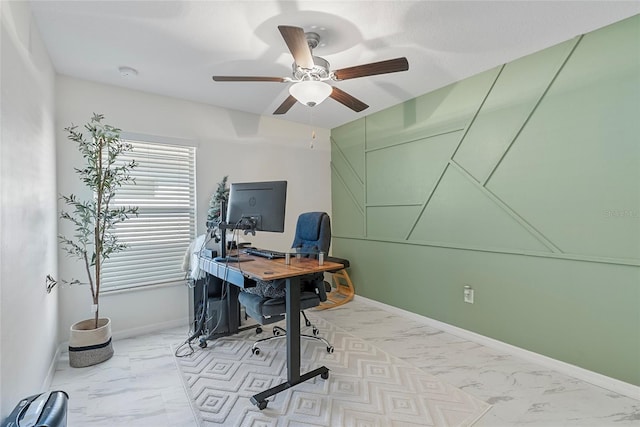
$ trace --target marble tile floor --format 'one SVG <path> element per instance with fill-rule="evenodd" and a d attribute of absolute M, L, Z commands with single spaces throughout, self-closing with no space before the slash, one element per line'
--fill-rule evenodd
<path fill-rule="evenodd" d="M 452 335 L 401 315 L 383 310 L 357 298 L 347 305 L 324 311 L 308 311 L 310 317 L 318 316 L 392 354 L 493 405 L 494 406 L 474 426 L 640 426 L 640 401 L 601 388 L 513 356 Z M 186 327 L 113 342 L 116 355 L 108 361 L 96 366 L 78 369 L 68 367 L 68 356 L 65 352 L 60 359 L 51 388 L 66 390 L 69 394 L 68 427 L 102 426 L 163 427 L 187 427 L 196 425 L 174 361 L 171 346 L 181 344 L 187 336 Z"/>

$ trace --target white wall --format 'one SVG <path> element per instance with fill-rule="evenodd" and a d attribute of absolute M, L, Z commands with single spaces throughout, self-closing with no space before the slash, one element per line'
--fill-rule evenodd
<path fill-rule="evenodd" d="M 0 153 L 0 407 L 0 419 L 5 418 L 22 397 L 38 393 L 48 386 L 53 371 L 57 342 L 57 289 L 51 295 L 45 292 L 45 275 L 57 275 L 56 206 L 54 109 L 54 71 L 30 13 L 28 2 L 2 2 L 0 4 L 1 28 L 0 116 L 1 120 Z"/>
<path fill-rule="evenodd" d="M 82 125 L 88 121 L 93 112 L 105 114 L 104 122 L 121 128 L 123 132 L 197 144 L 197 195 L 199 232 L 203 234 L 210 198 L 222 176 L 229 175 L 230 182 L 286 179 L 288 184 L 286 231 L 282 234 L 260 233 L 254 237 L 249 236 L 249 241 L 259 246 L 285 249 L 290 247 L 298 214 L 305 211 L 320 210 L 331 212 L 330 197 L 330 153 L 329 130 L 315 128 L 317 135 L 313 150 L 309 148 L 313 128 L 272 118 L 232 111 L 206 105 L 99 84 L 58 75 L 56 87 L 56 128 L 58 167 L 58 191 L 63 194 L 87 195 L 86 191 L 79 183 L 73 167 L 83 164 L 74 144 L 67 140 L 63 129 L 71 124 Z M 169 287 L 101 295 L 100 314 L 112 318 L 114 337 L 157 329 L 163 326 L 186 324 L 188 316 L 188 295 L 185 286 Z M 62 289 L 60 325 L 61 340 L 66 339 L 69 326 L 74 322 L 89 317 L 89 291 L 84 287 Z M 85 277 L 78 262 L 60 255 L 60 277 Z"/>

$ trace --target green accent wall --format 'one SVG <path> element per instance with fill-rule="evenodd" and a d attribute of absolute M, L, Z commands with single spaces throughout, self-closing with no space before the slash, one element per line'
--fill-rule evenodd
<path fill-rule="evenodd" d="M 350 274 L 357 294 L 640 386 L 640 47 L 640 14 L 347 124 L 332 130 L 332 196 L 333 254 L 351 260 Z M 463 287 L 468 284 L 475 289 L 475 304 L 463 303 Z"/>

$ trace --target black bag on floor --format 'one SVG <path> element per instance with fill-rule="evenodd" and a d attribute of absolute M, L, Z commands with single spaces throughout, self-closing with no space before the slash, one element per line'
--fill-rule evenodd
<path fill-rule="evenodd" d="M 67 427 L 67 406 L 68 396 L 66 392 L 62 391 L 53 391 L 31 396 L 21 400 L 9 416 L 3 423 L 2 427 Z"/>

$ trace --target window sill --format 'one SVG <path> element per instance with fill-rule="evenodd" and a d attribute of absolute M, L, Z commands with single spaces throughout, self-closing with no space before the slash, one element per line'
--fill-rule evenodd
<path fill-rule="evenodd" d="M 187 280 L 178 280 L 180 281 L 175 281 L 163 283 L 145 285 L 120 287 L 108 288 L 100 291 L 102 296 L 115 295 L 123 293 L 128 293 L 142 291 L 147 291 L 165 288 L 181 286 L 187 286 Z"/>

